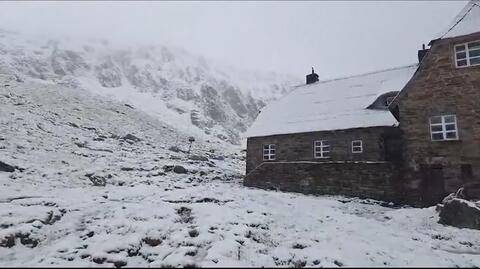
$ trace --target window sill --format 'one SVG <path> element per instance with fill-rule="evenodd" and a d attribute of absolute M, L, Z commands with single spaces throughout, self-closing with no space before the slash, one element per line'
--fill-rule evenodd
<path fill-rule="evenodd" d="M 449 140 L 429 140 L 433 143 L 437 143 L 441 142 L 439 143 L 443 142 L 445 143 L 448 142 L 459 142 L 459 143 L 463 141 L 460 139 L 451 139 Z"/>

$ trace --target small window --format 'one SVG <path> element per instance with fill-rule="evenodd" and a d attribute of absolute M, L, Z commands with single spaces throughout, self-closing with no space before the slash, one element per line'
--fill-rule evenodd
<path fill-rule="evenodd" d="M 268 144 L 263 146 L 263 160 L 275 160 L 275 144 Z"/>
<path fill-rule="evenodd" d="M 362 153 L 363 151 L 363 144 L 362 140 L 355 140 L 353 141 L 352 142 L 352 153 Z"/>
<path fill-rule="evenodd" d="M 471 181 L 469 180 L 473 179 L 473 172 L 472 165 L 470 164 L 461 164 L 461 178 L 464 182 L 467 181 Z"/>
<path fill-rule="evenodd" d="M 455 46 L 455 53 L 456 67 L 465 67 L 479 65 L 480 63 L 480 41 L 474 41 L 476 42 L 472 42 L 461 44 L 459 44 Z"/>
<path fill-rule="evenodd" d="M 430 118 L 430 123 L 431 137 L 432 141 L 454 140 L 458 140 L 458 133 L 457 128 L 456 115 L 443 115 L 441 116 L 434 116 Z"/>
<path fill-rule="evenodd" d="M 318 141 L 314 141 L 314 158 L 330 158 L 330 146 L 328 141 L 326 140 L 316 140 Z"/>
<path fill-rule="evenodd" d="M 389 106 L 393 101 L 395 97 L 396 96 L 389 96 L 391 97 L 387 97 L 386 100 L 386 106 Z"/>

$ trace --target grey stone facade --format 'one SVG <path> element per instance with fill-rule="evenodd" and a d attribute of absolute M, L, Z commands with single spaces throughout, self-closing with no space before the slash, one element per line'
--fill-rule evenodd
<path fill-rule="evenodd" d="M 324 162 L 298 161 L 296 162 L 266 162 L 261 165 L 250 173 L 245 179 L 244 184 L 248 186 L 309 194 L 317 194 L 338 195 L 355 196 L 363 198 L 372 198 L 380 200 L 396 202 L 400 202 L 400 197 L 397 197 L 399 180 L 398 170 L 395 165 L 389 162 Z"/>
<path fill-rule="evenodd" d="M 480 40 L 480 33 L 456 38 L 438 40 L 433 43 L 414 76 L 402 91 L 393 105 L 392 110 L 400 122 L 400 128 L 403 134 L 403 158 L 406 160 L 403 165 L 405 190 L 404 194 L 407 200 L 419 200 L 427 204 L 437 201 L 444 195 L 455 191 L 463 184 L 480 179 L 480 66 L 457 68 L 455 62 L 454 45 L 467 42 Z M 459 140 L 447 141 L 432 141 L 431 137 L 429 120 L 431 116 L 445 115 L 456 114 Z M 436 197 L 431 197 L 429 189 L 437 189 Z"/>
<path fill-rule="evenodd" d="M 334 161 L 383 161 L 396 159 L 400 156 L 395 156 L 395 148 L 393 148 L 391 141 L 398 140 L 400 136 L 398 128 L 394 127 L 371 127 L 369 128 L 361 128 L 341 130 L 301 133 L 248 138 L 247 143 L 247 164 L 246 170 L 247 174 L 264 162 L 263 157 L 263 145 L 272 144 L 276 144 L 276 159 L 272 162 L 285 161 L 313 161 L 317 162 Z M 314 150 L 313 143 L 317 140 L 325 140 L 329 141 L 330 149 L 330 158 L 324 159 L 314 158 Z M 363 149 L 363 153 L 352 153 L 351 144 L 352 140 L 362 140 Z"/>

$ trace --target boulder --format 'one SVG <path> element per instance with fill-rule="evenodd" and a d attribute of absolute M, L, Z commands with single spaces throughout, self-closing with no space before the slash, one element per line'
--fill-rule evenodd
<path fill-rule="evenodd" d="M 131 134 L 128 134 L 124 136 L 120 139 L 127 140 L 129 140 L 134 142 L 138 142 L 142 140 L 141 139 L 137 137 L 136 136 Z"/>
<path fill-rule="evenodd" d="M 211 157 L 213 158 L 213 159 L 222 161 L 225 160 L 225 157 L 220 155 L 218 156 Z"/>
<path fill-rule="evenodd" d="M 1 161 L 0 162 L 0 172 L 13 172 L 15 171 L 15 167 Z"/>
<path fill-rule="evenodd" d="M 192 155 L 188 157 L 190 160 L 201 161 L 208 161 L 209 159 L 207 157 L 198 155 Z"/>
<path fill-rule="evenodd" d="M 84 175 L 87 177 L 88 177 L 95 187 L 96 186 L 106 186 L 106 183 L 107 179 L 111 179 L 113 175 L 109 174 L 105 176 L 96 175 L 92 173 L 89 174 Z"/>
<path fill-rule="evenodd" d="M 480 204 L 458 198 L 453 198 L 446 201 L 440 209 L 439 218 L 440 216 L 439 223 L 446 225 L 454 226 L 460 228 L 480 229 Z"/>
<path fill-rule="evenodd" d="M 189 171 L 187 169 L 182 166 L 178 165 L 175 165 L 173 168 L 173 172 L 180 174 L 185 174 Z"/>
<path fill-rule="evenodd" d="M 174 152 L 179 152 L 183 151 L 181 150 L 176 146 L 172 146 L 167 149 Z"/>
<path fill-rule="evenodd" d="M 187 169 L 182 166 L 178 165 L 166 165 L 162 167 L 165 172 L 172 172 L 172 171 L 179 174 L 185 174 L 189 171 Z"/>

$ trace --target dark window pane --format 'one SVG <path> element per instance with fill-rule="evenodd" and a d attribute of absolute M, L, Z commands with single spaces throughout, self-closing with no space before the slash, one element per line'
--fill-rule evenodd
<path fill-rule="evenodd" d="M 455 116 L 451 115 L 453 116 L 445 116 L 444 119 L 445 123 L 454 123 L 455 121 Z"/>
<path fill-rule="evenodd" d="M 432 139 L 435 140 L 443 140 L 443 134 L 441 133 L 434 133 L 436 134 L 432 134 Z"/>
<path fill-rule="evenodd" d="M 465 49 L 465 45 L 459 45 L 455 47 L 455 50 L 458 51 L 464 51 Z"/>
<path fill-rule="evenodd" d="M 431 131 L 434 132 L 441 132 L 443 129 L 444 128 L 440 125 L 433 125 L 435 126 L 431 126 Z"/>
<path fill-rule="evenodd" d="M 475 65 L 480 64 L 480 57 L 476 57 L 478 58 L 474 58 L 470 59 L 470 63 L 471 65 Z"/>
<path fill-rule="evenodd" d="M 446 137 L 449 139 L 455 139 L 456 137 L 456 132 L 449 132 L 451 133 L 446 133 Z"/>
<path fill-rule="evenodd" d="M 467 64 L 467 60 L 459 60 L 461 61 L 457 61 L 457 66 L 460 66 L 458 67 L 462 66 L 466 66 Z"/>
<path fill-rule="evenodd" d="M 456 53 L 456 56 L 457 60 L 465 59 L 466 57 L 466 52 L 458 52 L 460 53 Z"/>
<path fill-rule="evenodd" d="M 456 128 L 455 124 L 448 124 L 445 126 L 447 131 L 451 131 L 456 129 Z"/>
<path fill-rule="evenodd" d="M 476 49 L 478 50 L 469 51 L 469 57 L 475 57 L 480 56 L 480 49 Z M 459 59 L 458 54 L 457 55 L 457 59 Z"/>
<path fill-rule="evenodd" d="M 468 44 L 468 48 L 471 49 L 480 48 L 480 42 L 472 42 Z"/>

